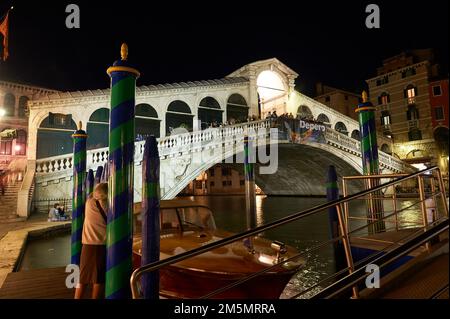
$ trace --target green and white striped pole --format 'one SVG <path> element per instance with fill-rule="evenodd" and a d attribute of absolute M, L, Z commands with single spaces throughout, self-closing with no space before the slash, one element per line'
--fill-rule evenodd
<path fill-rule="evenodd" d="M 363 172 L 364 175 L 379 175 L 379 164 L 377 140 L 375 116 L 375 111 L 376 109 L 370 101 L 368 101 L 367 93 L 364 91 L 362 94 L 363 102 L 359 104 L 355 111 L 358 115 L 361 135 L 361 148 Z M 368 207 L 367 217 L 369 222 L 376 222 L 369 226 L 369 233 L 377 233 L 385 230 L 385 224 L 383 219 L 383 209 L 381 200 L 372 198 L 367 201 Z M 376 178 L 370 179 L 370 178 L 366 180 L 366 187 L 371 188 L 379 185 L 381 180 Z M 380 192 L 376 192 L 371 195 L 378 197 L 382 195 Z"/>
<path fill-rule="evenodd" d="M 126 43 L 121 45 L 121 60 L 117 61 L 107 71 L 111 78 L 111 90 L 109 152 L 109 166 L 108 193 L 109 207 L 107 225 L 107 237 L 106 241 L 107 249 L 105 296 L 109 299 L 123 299 L 131 297 L 130 278 L 132 271 L 133 202 L 134 166 L 135 118 L 135 96 L 136 80 L 140 73 L 127 62 L 128 50 Z"/>
<path fill-rule="evenodd" d="M 84 192 L 86 176 L 86 146 L 87 134 L 82 128 L 82 124 L 80 120 L 77 130 L 72 136 L 74 141 L 73 154 L 73 185 L 72 208 L 71 239 L 71 263 L 78 265 L 80 264 L 80 260 L 82 244 L 82 232 L 84 219 L 85 197 Z"/>

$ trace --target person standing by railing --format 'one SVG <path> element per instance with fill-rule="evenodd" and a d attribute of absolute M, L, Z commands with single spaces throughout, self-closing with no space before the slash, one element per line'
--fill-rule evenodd
<path fill-rule="evenodd" d="M 95 188 L 93 193 L 86 202 L 85 213 L 82 236 L 82 247 L 80 261 L 80 280 L 77 286 L 75 294 L 75 299 L 79 299 L 83 298 L 84 293 L 88 285 L 92 285 L 92 299 L 100 299 L 104 298 L 105 286 L 106 262 L 106 231 L 108 204 L 107 196 L 108 196 L 108 183 L 100 183 Z"/>

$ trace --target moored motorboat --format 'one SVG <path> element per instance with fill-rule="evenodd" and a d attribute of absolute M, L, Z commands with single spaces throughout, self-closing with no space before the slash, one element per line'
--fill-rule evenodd
<path fill-rule="evenodd" d="M 215 290 L 237 281 L 282 261 L 297 254 L 297 249 L 259 237 L 252 237 L 252 249 L 249 248 L 248 241 L 237 241 L 227 245 L 165 267 L 160 269 L 160 295 L 169 298 L 199 298 Z M 233 235 L 233 233 L 217 229 L 212 212 L 208 207 L 198 202 L 186 200 L 161 201 L 161 213 L 160 224 L 161 228 L 160 259 L 164 259 Z M 214 296 L 214 298 L 256 298 L 273 299 L 278 298 L 291 278 L 305 262 L 301 257 L 292 261 L 283 262 L 277 267 L 261 275 Z M 141 235 L 138 230 L 134 236 L 133 251 L 133 264 L 136 269 L 141 265 L 141 250 L 142 242 Z M 139 217 L 140 209 L 140 204 L 135 204 L 135 212 Z M 137 229 L 139 229 L 139 221 L 137 221 Z"/>

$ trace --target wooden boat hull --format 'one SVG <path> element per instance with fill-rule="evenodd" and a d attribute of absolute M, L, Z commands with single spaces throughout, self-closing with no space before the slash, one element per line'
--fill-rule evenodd
<path fill-rule="evenodd" d="M 196 269 L 189 269 L 175 265 L 171 265 L 160 269 L 160 295 L 169 298 L 199 298 L 208 294 L 217 289 L 224 287 L 246 277 L 241 274 L 219 273 L 200 271 Z M 212 297 L 214 299 L 278 299 L 289 281 L 297 270 L 285 270 L 277 272 L 269 272 L 245 282 L 239 285 Z M 135 269 L 140 266 L 140 255 L 133 253 L 133 261 Z"/>

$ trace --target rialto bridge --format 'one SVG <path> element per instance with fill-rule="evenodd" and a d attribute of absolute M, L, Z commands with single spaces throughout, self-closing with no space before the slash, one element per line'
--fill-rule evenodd
<path fill-rule="evenodd" d="M 152 134 L 159 138 L 159 149 L 161 160 L 161 194 L 163 198 L 173 198 L 193 179 L 208 168 L 223 161 L 232 161 L 242 153 L 244 133 L 256 132 L 255 141 L 259 149 L 270 150 L 271 157 L 277 152 L 277 170 L 268 174 L 256 174 L 256 182 L 265 192 L 275 194 L 289 192 L 306 195 L 323 195 L 325 190 L 323 180 L 327 165 L 335 164 L 341 176 L 361 173 L 361 156 L 359 140 L 359 126 L 356 121 L 308 97 L 294 89 L 294 82 L 298 74 L 274 58 L 249 64 L 221 79 L 146 86 L 138 86 L 136 90 L 136 110 L 135 129 L 136 137 L 135 160 L 135 201 L 140 200 L 141 168 L 144 137 Z M 18 215 L 25 216 L 29 214 L 31 198 L 38 199 L 70 197 L 72 181 L 72 135 L 78 121 L 84 123 L 88 136 L 88 169 L 95 169 L 107 162 L 108 150 L 109 107 L 110 89 L 52 94 L 30 102 L 28 160 L 28 167 L 19 194 Z M 318 123 L 322 132 L 320 141 L 312 140 L 293 141 L 287 136 L 285 127 L 274 128 L 273 123 L 264 119 L 268 113 L 276 110 L 278 115 L 289 113 L 311 122 Z M 412 167 L 389 155 L 379 151 L 382 170 L 388 172 L 411 171 Z M 389 142 L 379 139 L 379 146 Z M 262 163 L 258 169 L 271 165 Z M 210 128 L 212 124 L 222 127 Z M 288 166 L 291 173 L 284 172 Z"/>

